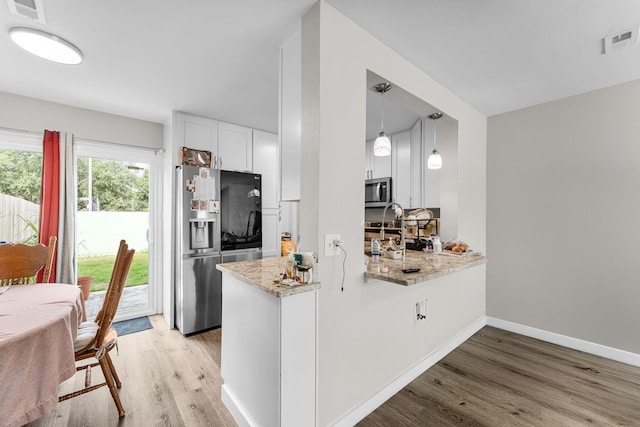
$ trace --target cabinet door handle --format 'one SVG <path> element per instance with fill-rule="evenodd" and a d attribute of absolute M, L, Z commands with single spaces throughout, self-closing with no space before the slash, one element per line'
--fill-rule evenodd
<path fill-rule="evenodd" d="M 220 164 L 219 169 L 222 169 L 222 156 L 220 156 L 219 163 Z"/>

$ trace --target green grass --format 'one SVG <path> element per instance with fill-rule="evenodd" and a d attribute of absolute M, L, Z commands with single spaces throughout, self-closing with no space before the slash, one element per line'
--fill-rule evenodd
<path fill-rule="evenodd" d="M 78 276 L 94 276 L 91 291 L 95 291 L 106 290 L 111 274 L 116 256 L 101 256 L 99 257 L 78 258 Z M 135 286 L 148 283 L 148 252 L 136 252 L 134 256 L 126 282 L 126 286 Z"/>

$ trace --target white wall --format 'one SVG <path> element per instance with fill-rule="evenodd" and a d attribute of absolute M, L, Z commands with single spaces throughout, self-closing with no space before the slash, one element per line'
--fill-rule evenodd
<path fill-rule="evenodd" d="M 42 132 L 46 129 L 73 133 L 76 138 L 115 143 L 146 148 L 163 148 L 163 126 L 159 124 L 60 104 L 0 92 L 0 127 L 17 130 L 37 132 Z"/>
<path fill-rule="evenodd" d="M 489 118 L 488 175 L 488 219 L 487 314 L 496 318 L 640 354 L 640 341 L 638 337 L 640 289 L 640 264 L 635 246 L 640 239 L 640 122 L 640 80 L 496 116 Z"/>
<path fill-rule="evenodd" d="M 458 120 L 458 235 L 479 251 L 485 251 L 485 176 L 486 118 L 340 14 L 325 2 L 319 2 L 303 17 L 302 53 L 302 167 L 300 229 L 305 249 L 319 252 L 318 276 L 321 283 L 318 306 L 318 426 L 324 426 L 342 420 L 356 407 L 465 328 L 484 316 L 485 268 L 478 267 L 411 287 L 405 287 L 375 280 L 364 282 L 362 229 L 364 216 L 362 174 L 365 162 L 366 74 L 368 69 L 386 78 Z M 343 256 L 324 257 L 320 243 L 326 233 L 340 233 L 347 253 L 344 292 L 341 292 Z M 424 328 L 414 323 L 414 304 L 420 298 L 429 298 L 433 316 Z"/>

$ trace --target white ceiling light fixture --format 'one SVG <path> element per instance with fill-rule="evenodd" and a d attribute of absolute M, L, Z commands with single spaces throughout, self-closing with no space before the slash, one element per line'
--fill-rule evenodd
<path fill-rule="evenodd" d="M 375 84 L 374 89 L 381 94 L 381 130 L 378 136 L 374 142 L 373 148 L 373 152 L 374 156 L 389 156 L 391 153 L 391 143 L 389 139 L 384 132 L 383 128 L 384 122 L 384 93 L 391 89 L 391 84 L 387 83 L 380 83 L 376 85 Z"/>
<path fill-rule="evenodd" d="M 436 148 L 436 123 L 435 121 L 443 117 L 442 113 L 437 112 L 427 116 L 434 121 L 434 148 L 427 161 L 427 165 L 428 169 L 438 169 L 442 168 L 442 158 L 440 154 Z"/>
<path fill-rule="evenodd" d="M 83 59 L 82 52 L 75 46 L 71 43 L 55 35 L 36 29 L 24 27 L 14 27 L 9 30 L 9 34 L 11 38 L 18 46 L 31 53 L 42 58 L 58 63 L 70 65 L 76 65 L 81 63 Z"/>

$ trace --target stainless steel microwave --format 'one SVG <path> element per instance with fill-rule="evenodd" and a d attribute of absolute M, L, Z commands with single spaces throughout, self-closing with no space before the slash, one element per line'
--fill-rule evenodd
<path fill-rule="evenodd" d="M 365 180 L 365 207 L 384 207 L 392 201 L 392 194 L 391 177 L 384 177 L 386 178 L 369 179 Z"/>

